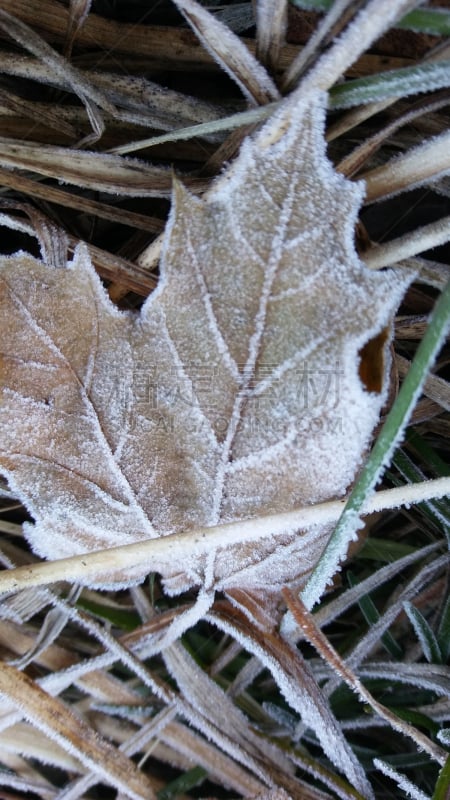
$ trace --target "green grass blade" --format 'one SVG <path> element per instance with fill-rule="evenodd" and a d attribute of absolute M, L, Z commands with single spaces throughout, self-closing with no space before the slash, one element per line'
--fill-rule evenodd
<path fill-rule="evenodd" d="M 395 24 L 395 27 L 438 36 L 448 36 L 450 33 L 450 12 L 446 9 L 417 9 L 407 14 Z M 325 12 L 331 8 L 333 0 L 290 0 L 291 4 L 301 9 Z"/>
<path fill-rule="evenodd" d="M 139 625 L 141 621 L 139 616 L 136 612 L 126 609 L 115 608 L 92 601 L 82 597 L 78 601 L 76 605 L 78 608 L 82 609 L 99 618 L 106 620 L 122 630 L 129 631 L 133 630 Z"/>
<path fill-rule="evenodd" d="M 330 91 L 330 108 L 338 109 L 351 107 L 357 105 L 385 100 L 390 98 L 403 97 L 422 92 L 432 91 L 450 86 L 450 60 L 419 65 L 392 70 L 353 80 L 334 86 Z"/>
<path fill-rule="evenodd" d="M 341 560 L 345 555 L 348 544 L 355 536 L 356 531 L 360 526 L 360 512 L 365 500 L 373 490 L 383 473 L 384 469 L 390 462 L 395 449 L 401 438 L 418 398 L 427 375 L 444 340 L 450 324 L 450 280 L 437 301 L 429 322 L 427 330 L 417 350 L 414 360 L 401 388 L 397 398 L 387 417 L 379 436 L 367 461 L 351 493 L 338 523 L 319 561 L 309 579 L 302 593 L 302 598 L 307 607 L 311 608 L 321 595 L 327 584 L 336 571 Z"/>
<path fill-rule="evenodd" d="M 450 12 L 445 9 L 424 9 L 415 10 L 406 15 L 396 24 L 396 27 L 411 30 L 417 32 L 440 36 L 448 36 L 450 33 Z"/>
<path fill-rule="evenodd" d="M 329 11 L 333 3 L 333 0 L 290 0 L 291 4 L 301 9 L 307 10 L 311 10 L 323 12 Z"/>
<path fill-rule="evenodd" d="M 427 715 L 412 708 L 407 708 L 394 705 L 388 705 L 388 707 L 400 717 L 413 725 L 427 729 L 432 736 L 436 736 L 439 731 L 439 725 Z"/>
<path fill-rule="evenodd" d="M 450 61 L 444 61 L 384 72 L 380 74 L 353 80 L 333 87 L 329 93 L 329 106 L 334 109 L 345 108 L 374 101 L 409 95 L 450 86 Z M 173 141 L 186 140 L 261 122 L 270 117 L 280 106 L 280 101 L 275 101 L 264 106 L 236 113 L 223 118 L 176 129 L 160 135 L 144 138 L 111 148 L 108 152 L 115 154 L 124 154 Z"/>
<path fill-rule="evenodd" d="M 450 755 L 440 772 L 433 795 L 432 800 L 447 800 L 450 796 Z"/>
<path fill-rule="evenodd" d="M 369 594 L 366 594 L 359 599 L 358 604 L 363 615 L 368 625 L 371 626 L 377 622 L 380 618 L 379 613 Z M 381 642 L 389 654 L 394 658 L 402 658 L 403 654 L 402 648 L 398 644 L 388 630 L 381 637 Z M 351 587 L 355 586 L 358 582 L 355 576 L 349 571 L 347 575 L 348 580 Z"/>
<path fill-rule="evenodd" d="M 382 539 L 370 536 L 364 543 L 361 548 L 356 554 L 356 558 L 390 563 L 407 556 L 417 551 L 417 548 L 411 545 L 386 539 Z"/>
<path fill-rule="evenodd" d="M 207 775 L 207 773 L 201 766 L 196 766 L 191 769 L 171 782 L 165 787 L 157 792 L 157 796 L 158 800 L 172 800 L 182 794 L 197 786 L 203 782 Z"/>
<path fill-rule="evenodd" d="M 443 663 L 446 663 L 450 656 L 450 595 L 447 599 L 445 606 L 443 610 L 437 634 L 437 639 L 442 653 Z"/>
<path fill-rule="evenodd" d="M 439 477 L 447 477 L 449 472 L 448 464 L 444 461 L 429 443 L 414 429 L 409 429 L 406 434 L 406 440 L 410 446 L 424 461 L 435 473 Z"/>
<path fill-rule="evenodd" d="M 175 129 L 164 134 L 153 136 L 111 148 L 106 152 L 117 154 L 124 154 L 173 141 L 186 140 L 222 131 L 226 131 L 246 125 L 263 121 L 269 118 L 280 106 L 282 101 L 275 101 L 264 106 L 240 112 L 215 120 Z"/>
<path fill-rule="evenodd" d="M 411 623 L 422 648 L 424 655 L 429 663 L 442 664 L 443 662 L 441 650 L 433 631 L 426 620 L 418 609 L 410 602 L 404 602 L 404 608 Z"/>

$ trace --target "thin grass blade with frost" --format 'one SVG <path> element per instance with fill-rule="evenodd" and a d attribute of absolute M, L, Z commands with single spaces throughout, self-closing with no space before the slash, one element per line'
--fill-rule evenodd
<path fill-rule="evenodd" d="M 114 786 L 136 800 L 140 800 L 144 797 L 153 800 L 155 796 L 150 782 L 143 773 L 136 768 L 135 764 L 98 736 L 91 727 L 74 714 L 58 699 L 52 697 L 41 689 L 36 683 L 23 673 L 3 662 L 0 671 L 0 694 L 20 709 L 26 718 L 59 744 L 84 765 L 97 773 L 100 779 L 104 777 Z"/>
<path fill-rule="evenodd" d="M 272 79 L 263 66 L 249 51 L 239 38 L 226 26 L 209 13 L 198 3 L 193 0 L 173 0 L 206 48 L 236 83 L 251 104 L 264 104 L 279 98 L 279 93 Z"/>

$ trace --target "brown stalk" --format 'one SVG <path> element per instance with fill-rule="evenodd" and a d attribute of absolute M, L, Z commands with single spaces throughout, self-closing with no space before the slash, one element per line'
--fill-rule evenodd
<path fill-rule="evenodd" d="M 102 203 L 26 177 L 10 170 L 0 169 L 0 184 L 25 194 L 32 198 L 37 198 L 66 207 L 75 209 L 83 213 L 95 216 L 155 234 L 160 233 L 164 227 L 164 221 L 155 218 Z"/>
<path fill-rule="evenodd" d="M 91 13 L 78 33 L 74 48 L 97 48 L 101 52 L 100 61 L 104 63 L 110 52 L 132 54 L 133 58 L 141 56 L 173 68 L 184 68 L 189 63 L 194 69 L 214 65 L 213 57 L 202 47 L 194 34 L 187 30 L 169 27 L 119 23 Z M 41 0 L 38 7 L 32 0 L 3 0 L 2 8 L 22 20 L 54 41 L 65 43 L 69 21 L 69 12 L 62 5 L 51 0 Z M 409 65 L 412 59 L 407 58 L 366 54 L 349 70 L 349 75 L 356 76 Z M 280 52 L 279 68 L 285 70 L 297 53 L 299 48 L 293 45 L 285 45 Z M 254 40 L 243 39 L 251 52 L 255 53 L 256 47 Z"/>
<path fill-rule="evenodd" d="M 393 713 L 386 707 L 377 701 L 338 654 L 325 635 L 317 626 L 313 616 L 306 608 L 301 599 L 288 588 L 284 588 L 282 592 L 284 599 L 296 622 L 302 631 L 305 637 L 315 648 L 322 657 L 330 666 L 345 682 L 350 688 L 358 694 L 362 701 L 368 703 L 375 712 L 384 719 L 396 730 L 413 740 L 415 744 L 424 750 L 441 765 L 445 763 L 447 754 L 443 749 L 434 743 L 426 736 Z"/>
<path fill-rule="evenodd" d="M 91 727 L 73 713 L 60 699 L 53 697 L 43 690 L 23 672 L 3 662 L 0 671 L 0 692 L 23 712 L 26 718 L 45 733 L 47 733 L 59 743 L 70 742 L 72 753 L 90 768 L 96 770 L 123 791 L 129 793 L 131 797 L 152 800 L 156 797 L 149 780 L 131 761 L 94 732 Z"/>
<path fill-rule="evenodd" d="M 156 287 L 157 279 L 147 269 L 140 266 L 108 251 L 93 245 L 87 244 L 92 261 L 101 277 L 119 283 L 128 288 L 128 290 L 145 297 Z M 81 241 L 77 238 L 69 236 L 69 244 L 72 251 Z"/>

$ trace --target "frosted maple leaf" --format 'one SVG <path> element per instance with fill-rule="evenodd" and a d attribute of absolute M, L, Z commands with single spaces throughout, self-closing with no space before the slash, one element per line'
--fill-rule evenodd
<path fill-rule="evenodd" d="M 385 331 L 411 278 L 399 269 L 373 273 L 360 261 L 353 244 L 354 227 L 365 188 L 336 173 L 326 156 L 324 137 L 325 96 L 316 92 L 294 106 L 288 103 L 251 139 L 246 140 L 235 163 L 218 179 L 204 199 L 196 199 L 176 182 L 163 252 L 160 284 L 138 314 L 121 312 L 111 304 L 82 246 L 63 269 L 53 269 L 23 253 L 1 260 L 2 390 L 0 421 L 2 432 L 1 469 L 34 518 L 24 529 L 35 553 L 52 559 L 165 535 L 182 530 L 281 511 L 343 495 L 354 478 L 368 446 L 386 394 L 385 379 L 371 391 L 361 379 L 361 349 L 376 336 L 386 357 Z M 316 527 L 305 532 L 229 548 L 226 541 L 207 558 L 171 559 L 137 565 L 131 572 L 101 571 L 96 585 L 127 584 L 153 570 L 160 571 L 171 594 L 206 583 L 217 588 L 302 585 L 323 549 L 330 529 Z"/>

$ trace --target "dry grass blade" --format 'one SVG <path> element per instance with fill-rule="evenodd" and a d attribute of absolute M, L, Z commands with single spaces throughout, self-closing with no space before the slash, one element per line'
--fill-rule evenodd
<path fill-rule="evenodd" d="M 30 648 L 19 658 L 13 662 L 9 661 L 10 665 L 22 670 L 36 659 L 40 654 L 51 646 L 65 627 L 68 620 L 68 615 L 64 609 L 51 609 L 47 612 L 38 635 Z M 76 602 L 82 589 L 76 585 L 71 588 L 67 600 L 71 604 Z"/>
<path fill-rule="evenodd" d="M 263 612 L 263 608 L 257 608 L 251 597 L 244 592 L 237 593 L 232 607 L 220 601 L 215 603 L 209 618 L 221 629 L 232 635 L 244 648 L 257 657 L 263 666 L 271 671 L 272 675 L 289 706 L 299 713 L 304 724 L 312 728 L 332 763 L 345 774 L 348 780 L 364 798 L 373 798 L 373 793 L 362 768 L 348 744 L 329 706 L 327 698 L 323 695 L 309 666 L 298 651 L 289 643 L 284 640 L 276 630 L 261 626 L 261 620 L 249 628 L 248 619 L 253 617 L 251 604 L 258 614 Z"/>
<path fill-rule="evenodd" d="M 114 106 L 107 101 L 100 91 L 91 86 L 69 62 L 63 58 L 27 25 L 4 10 L 0 10 L 0 26 L 16 41 L 45 63 L 68 83 L 84 104 L 96 138 L 100 136 L 104 128 L 102 118 L 98 111 L 96 105 L 114 115 Z"/>
<path fill-rule="evenodd" d="M 8 211 L 17 209 L 25 214 L 29 219 L 31 224 L 27 226 L 30 234 L 38 239 L 42 256 L 44 262 L 56 268 L 67 259 L 68 242 L 69 238 L 64 230 L 56 225 L 32 205 L 28 203 L 23 203 L 12 200 L 0 200 L 0 207 Z M 22 219 L 9 214 L 2 217 L 2 223 L 13 229 L 20 229 L 23 224 Z"/>
<path fill-rule="evenodd" d="M 397 788 L 414 800 L 432 800 L 429 795 L 424 793 L 419 787 L 406 778 L 406 776 L 399 772 L 391 765 L 385 762 L 381 759 L 374 759 L 374 766 L 397 784 Z"/>
<path fill-rule="evenodd" d="M 423 386 L 423 393 L 442 407 L 445 411 L 450 411 L 450 384 L 444 379 L 434 375 L 429 375 Z M 399 355 L 396 355 L 396 363 L 400 377 L 404 378 L 408 372 L 411 365 L 411 362 Z"/>
<path fill-rule="evenodd" d="M 349 131 L 361 124 L 366 120 L 390 107 L 394 101 L 390 99 L 350 109 L 350 110 L 335 121 L 331 123 L 327 131 L 327 141 L 331 142 L 342 136 Z M 350 154 L 350 168 L 351 166 L 352 154 Z M 348 174 L 352 174 L 350 169 Z"/>
<path fill-rule="evenodd" d="M 77 35 L 76 45 L 100 51 L 104 57 L 110 52 L 114 54 L 113 63 L 116 64 L 116 53 L 122 53 L 145 57 L 159 64 L 169 61 L 182 64 L 191 63 L 198 65 L 211 63 L 212 59 L 211 55 L 199 47 L 195 36 L 183 30 L 164 27 L 120 23 L 110 19 L 106 19 L 96 14 L 90 13 Z M 3 0 L 2 5 L 3 9 L 52 39 L 64 44 L 70 22 L 70 11 L 55 0 L 42 0 L 37 8 L 34 0 Z"/>
<path fill-rule="evenodd" d="M 132 76 L 87 70 L 85 74 L 92 84 L 100 88 L 110 100 L 120 107 L 120 118 L 126 118 L 128 110 L 130 120 L 138 122 L 141 114 L 140 124 L 156 127 L 165 130 L 172 130 L 186 125 L 199 124 L 219 119 L 225 115 L 225 110 L 220 105 L 189 96 L 177 91 L 163 88 L 158 84 L 143 77 Z M 217 140 L 217 135 L 209 134 L 209 139 Z M 130 114 L 134 111 L 135 115 Z"/>
<path fill-rule="evenodd" d="M 0 162 L 5 166 L 28 170 L 75 185 L 130 197 L 170 197 L 172 182 L 172 174 L 168 169 L 158 167 L 133 159 L 126 159 L 112 155 L 93 153 L 60 147 L 44 146 L 38 143 L 24 143 L 2 138 L 0 142 Z"/>
<path fill-rule="evenodd" d="M 352 588 L 348 589 L 344 594 L 336 598 L 315 613 L 314 618 L 315 622 L 318 627 L 323 627 L 344 613 L 347 609 L 361 598 L 399 574 L 402 568 L 406 568 L 409 564 L 413 564 L 436 552 L 441 547 L 435 543 L 395 561 L 391 564 L 384 566 Z M 303 638 L 302 630 L 298 627 L 295 631 L 292 638 L 297 641 L 298 637 Z"/>
<path fill-rule="evenodd" d="M 52 685 L 46 687 L 52 695 L 60 688 L 61 692 L 68 683 L 72 683 L 84 693 L 106 702 L 132 707 L 142 706 L 142 697 L 123 681 L 119 680 L 109 673 L 106 668 L 115 660 L 113 656 L 102 656 L 91 659 L 84 659 L 75 652 L 59 644 L 52 644 L 44 651 L 36 654 L 34 662 L 42 670 L 50 670 Z M 35 637 L 33 630 L 24 630 L 23 620 L 14 622 L 3 620 L 0 623 L 0 641 L 4 649 L 18 658 L 25 658 L 34 647 Z M 48 590 L 43 590 L 39 594 L 34 593 L 35 605 L 43 595 L 46 605 L 53 600 Z M 70 672 L 69 678 L 65 672 Z"/>
<path fill-rule="evenodd" d="M 426 98 L 422 100 L 407 111 L 400 114 L 391 122 L 383 127 L 372 136 L 366 139 L 361 145 L 356 148 L 337 165 L 337 169 L 348 177 L 355 175 L 366 161 L 377 152 L 385 140 L 393 134 L 403 126 L 410 123 L 426 114 L 430 114 L 437 110 L 446 106 L 450 103 L 450 95 L 446 92 L 440 94 L 436 97 Z M 378 104 L 385 108 L 389 105 L 388 103 Z"/>
<path fill-rule="evenodd" d="M 117 66 L 116 56 L 110 59 L 107 54 L 111 52 L 133 56 L 130 62 L 125 60 L 124 64 L 134 71 L 139 64 L 138 58 L 144 59 L 144 64 L 155 64 L 178 70 L 186 69 L 187 64 L 200 71 L 214 62 L 214 57 L 198 45 L 197 37 L 191 31 L 169 27 L 119 23 L 91 13 L 80 30 L 76 42 L 77 46 L 82 46 L 101 52 L 102 61 L 113 69 Z M 37 9 L 34 0 L 2 0 L 2 8 L 54 40 L 64 44 L 69 22 L 69 11 L 55 0 L 41 0 Z M 380 56 L 369 53 L 363 55 L 351 73 L 356 76 L 373 73 L 379 69 L 397 68 L 411 63 L 410 58 L 390 56 Z M 285 44 L 280 55 L 279 69 L 286 69 L 298 53 L 298 46 Z M 256 51 L 256 46 L 253 40 L 245 39 L 245 45 L 253 55 Z M 92 59 L 87 55 L 86 62 L 92 64 Z"/>
<path fill-rule="evenodd" d="M 289 760 L 273 746 L 267 745 L 257 737 L 248 725 L 246 717 L 233 703 L 226 693 L 209 678 L 181 645 L 178 643 L 173 645 L 164 652 L 164 659 L 171 675 L 177 682 L 183 697 L 212 724 L 222 731 L 236 748 L 241 759 L 245 761 L 247 768 L 253 768 L 255 774 L 267 780 L 276 763 L 279 769 L 289 772 Z M 245 756 L 240 755 L 241 748 Z"/>
<path fill-rule="evenodd" d="M 87 244 L 87 248 L 91 259 L 97 270 L 99 275 L 107 280 L 119 283 L 129 291 L 146 298 L 155 288 L 157 283 L 155 275 L 150 273 L 150 269 L 128 260 L 106 250 L 95 246 Z M 70 250 L 73 254 L 80 242 L 74 237 L 69 237 L 69 242 Z"/>
<path fill-rule="evenodd" d="M 355 0 L 337 0 L 331 7 L 327 14 L 320 23 L 317 29 L 308 41 L 306 45 L 299 53 L 290 66 L 283 77 L 282 85 L 283 91 L 287 92 L 295 87 L 302 75 L 320 50 L 320 49 L 328 40 L 332 30 L 338 21 L 342 21 L 342 16 L 349 12 L 353 12 L 360 3 L 355 3 Z"/>
<path fill-rule="evenodd" d="M 245 796 L 253 795 L 265 785 L 247 771 L 251 767 L 257 773 L 262 771 L 249 757 L 244 760 L 246 769 L 241 767 L 213 745 L 205 742 L 197 735 L 178 723 L 169 723 L 174 713 L 169 709 L 169 713 L 164 713 L 160 726 L 157 718 L 146 724 L 138 731 L 130 735 L 122 722 L 117 725 L 113 719 L 97 716 L 95 723 L 97 730 L 121 744 L 120 749 L 129 756 L 151 746 L 151 738 L 158 737 L 160 744 L 151 747 L 157 757 L 176 763 L 178 754 L 204 766 L 210 774 Z M 93 666 L 88 661 L 70 670 L 68 675 L 62 671 L 60 675 L 54 674 L 43 680 L 47 689 L 54 691 L 73 681 L 81 688 L 110 703 L 112 715 L 119 703 L 135 706 L 142 704 L 142 698 L 129 690 L 126 695 L 126 686 L 98 670 L 93 671 Z M 178 713 L 184 711 L 195 726 L 208 731 L 209 737 L 222 743 L 222 751 L 233 750 L 231 742 L 234 737 L 231 730 L 231 740 L 225 742 L 219 719 L 219 728 L 203 717 L 199 709 L 193 710 L 184 701 L 178 708 Z M 53 670 L 70 667 L 70 653 L 62 653 L 61 647 L 50 647 L 47 652 L 37 657 L 37 662 Z M 22 653 L 28 646 L 22 633 L 9 624 L 0 628 L 0 637 L 11 646 L 19 647 Z M 72 796 L 71 791 L 86 790 L 96 781 L 94 772 L 79 782 L 81 786 L 68 787 L 68 796 Z M 58 752 L 59 764 L 71 768 L 63 751 Z M 42 750 L 27 746 L 25 750 L 35 757 L 42 756 Z M 136 647 L 142 649 L 142 636 L 134 635 Z M 115 658 L 107 652 L 103 658 L 105 666 Z M 247 725 L 242 715 L 240 720 L 245 724 L 239 728 L 243 737 Z M 172 755 L 168 757 L 164 749 L 164 744 L 171 748 Z M 127 662 L 131 667 L 133 662 L 130 655 Z M 258 742 L 255 738 L 255 744 L 258 749 Z M 124 637 L 130 643 L 130 637 Z"/>
<path fill-rule="evenodd" d="M 70 754 L 54 740 L 50 740 L 43 732 L 25 722 L 16 722 L 0 732 L 0 746 L 2 750 L 2 763 L 4 755 L 16 756 L 21 755 L 26 757 L 29 762 L 33 759 L 36 766 L 43 763 L 64 770 L 70 770 L 76 774 L 83 770 L 80 760 Z M 22 776 L 27 774 L 21 771 Z"/>
<path fill-rule="evenodd" d="M 1 756 L 6 769 L 2 773 L 2 782 L 6 786 L 25 793 L 31 792 L 46 800 L 53 800 L 57 793 L 50 783 L 43 780 L 39 774 L 35 777 L 29 769 L 25 760 L 17 756 L 5 753 Z M 3 791 L 4 800 L 17 800 L 18 795 Z M 7 771 L 7 769 L 14 770 L 16 774 Z M 17 777 L 21 775 L 24 777 Z"/>
<path fill-rule="evenodd" d="M 224 115 L 224 110 L 218 105 L 185 95 L 180 92 L 164 89 L 159 85 L 143 77 L 91 70 L 77 70 L 82 80 L 90 85 L 104 97 L 114 110 L 112 114 L 105 112 L 108 127 L 121 125 L 128 122 L 134 125 L 171 130 L 175 128 L 214 120 Z M 60 105 L 56 114 L 51 104 L 22 100 L 4 91 L 5 103 L 17 111 L 23 110 L 36 121 L 40 121 L 68 135 L 72 135 L 86 125 L 85 115 L 81 108 L 65 105 Z M 51 65 L 32 57 L 0 52 L 0 72 L 12 76 L 49 85 L 67 91 L 71 90 L 71 84 L 62 71 L 56 72 Z M 210 133 L 209 138 L 215 140 L 218 136 Z"/>
<path fill-rule="evenodd" d="M 417 147 L 398 157 L 391 159 L 388 163 L 359 175 L 366 183 L 366 201 L 370 203 L 385 198 L 430 182 L 448 174 L 450 170 L 450 132 L 446 131 L 437 137 L 427 140 Z"/>
<path fill-rule="evenodd" d="M 251 796 L 264 790 L 266 781 L 252 774 L 246 769 L 252 766 L 250 757 L 243 767 L 218 748 L 185 726 L 173 721 L 161 731 L 160 738 L 161 745 L 165 745 L 173 749 L 174 754 L 179 754 L 187 759 L 188 764 L 194 763 L 202 766 L 209 775 L 245 797 Z"/>
<path fill-rule="evenodd" d="M 238 735 L 231 730 L 231 738 L 224 734 L 222 720 L 211 720 L 182 696 L 178 698 L 176 694 L 158 678 L 153 676 L 137 657 L 121 641 L 117 642 L 97 624 L 60 600 L 54 597 L 52 602 L 56 607 L 67 611 L 70 616 L 100 640 L 106 649 L 105 654 L 93 660 L 96 666 L 107 666 L 118 658 L 130 669 L 154 692 L 169 706 L 175 705 L 178 712 L 213 743 L 214 748 L 219 747 L 219 752 L 215 754 L 210 745 L 206 745 L 199 740 L 197 746 L 200 763 L 211 764 L 212 772 L 217 771 L 228 778 L 229 784 L 245 795 L 254 794 L 260 784 L 255 777 L 232 761 L 225 753 L 259 775 L 266 774 L 265 765 L 259 766 L 250 755 L 245 756 L 232 740 Z M 83 683 L 93 678 L 92 662 L 77 665 L 71 670 L 61 672 L 60 675 L 49 675 L 41 681 L 49 691 L 61 691 L 66 687 L 78 676 L 83 676 Z M 194 759 L 196 736 L 185 731 L 180 736 L 181 726 L 177 725 L 177 732 L 173 732 L 173 724 L 159 731 L 161 742 L 168 741 L 176 753 L 187 754 L 190 759 Z M 125 743 L 124 752 L 135 752 L 141 748 L 145 731 L 141 731 L 142 737 L 138 733 L 129 740 L 119 734 L 118 740 Z M 239 717 L 244 726 L 239 730 L 243 741 L 253 740 L 257 752 L 266 752 L 263 741 L 261 745 L 246 724 L 244 716 Z M 134 649 L 144 658 L 149 649 L 145 641 L 135 636 Z M 103 683 L 102 688 L 113 705 L 117 705 L 118 697 L 114 686 L 109 687 Z M 164 759 L 177 763 L 173 757 L 168 759 L 166 754 Z M 287 776 L 285 782 L 290 783 Z M 240 714 L 235 710 L 235 716 Z"/>
<path fill-rule="evenodd" d="M 445 764 L 447 753 L 417 729 L 394 714 L 388 709 L 377 701 L 363 685 L 359 679 L 340 657 L 321 630 L 316 626 L 313 616 L 306 608 L 302 601 L 292 593 L 289 589 L 285 588 L 283 592 L 287 605 L 297 623 L 310 643 L 314 646 L 335 672 L 359 695 L 361 699 L 369 704 L 377 714 L 388 721 L 393 728 L 410 738 L 440 764 Z"/>
<path fill-rule="evenodd" d="M 91 727 L 73 714 L 67 706 L 41 689 L 36 683 L 14 667 L 2 662 L 0 672 L 0 693 L 17 707 L 30 722 L 59 744 L 70 754 L 78 758 L 83 765 L 92 770 L 102 779 L 113 785 L 127 796 L 136 800 L 150 800 L 155 798 L 152 785 L 143 773 L 138 770 L 132 762 L 94 732 Z"/>
<path fill-rule="evenodd" d="M 164 659 L 172 678 L 176 680 L 182 697 L 195 709 L 199 720 L 203 720 L 203 729 L 209 739 L 212 735 L 216 742 L 220 743 L 223 751 L 242 764 L 262 783 L 270 785 L 274 781 L 273 772 L 278 771 L 289 774 L 289 761 L 280 751 L 261 740 L 251 729 L 245 716 L 219 687 L 199 668 L 181 645 L 176 643 L 165 650 Z"/>
<path fill-rule="evenodd" d="M 32 225 L 24 221 L 22 217 L 14 216 L 10 213 L 6 214 L 0 214 L 0 224 L 17 231 L 22 231 L 27 234 L 38 239 L 44 262 L 58 267 L 66 260 L 68 247 L 72 254 L 80 243 L 79 239 L 66 234 L 63 229 L 53 224 L 30 204 L 5 200 L 0 202 L 0 208 L 11 209 L 19 209 L 29 215 Z M 156 287 L 156 280 L 148 268 L 137 263 L 129 261 L 113 253 L 86 243 L 87 250 L 99 274 L 106 279 L 119 283 L 128 290 L 145 297 Z"/>
<path fill-rule="evenodd" d="M 0 89 L 0 114 L 3 116 L 7 114 L 19 115 L 26 118 L 33 120 L 34 123 L 38 122 L 63 134 L 74 139 L 78 137 L 79 133 L 74 125 L 70 121 L 66 120 L 59 110 L 55 111 L 48 103 L 45 107 L 35 102 L 29 101 L 12 92 L 5 89 Z"/>
<path fill-rule="evenodd" d="M 450 277 L 450 266 L 429 260 L 419 256 L 404 260 L 402 263 L 406 266 L 418 270 L 418 281 L 433 287 L 439 290 L 443 290 Z"/>
<path fill-rule="evenodd" d="M 134 731 L 122 720 L 97 712 L 95 720 L 97 728 L 103 735 L 118 744 L 118 749 L 129 756 L 144 752 L 138 765 L 142 768 L 150 755 L 164 763 L 186 770 L 194 763 L 205 770 L 210 779 L 232 788 L 236 792 L 244 797 L 255 795 L 264 789 L 265 783 L 255 777 L 212 744 L 183 724 L 173 719 L 177 709 L 167 707 L 139 729 Z M 68 785 L 61 795 L 61 800 L 73 800 L 80 797 L 98 782 L 95 775 L 90 773 Z M 155 778 L 155 787 L 164 787 L 164 781 Z M 111 711 L 113 715 L 115 703 L 112 699 Z"/>
<path fill-rule="evenodd" d="M 32 198 L 39 198 L 48 202 L 75 209 L 85 214 L 91 215 L 152 233 L 158 233 L 164 228 L 164 222 L 156 218 L 108 205 L 55 187 L 39 181 L 33 180 L 15 172 L 0 169 L 0 186 L 5 186 L 23 193 Z"/>
<path fill-rule="evenodd" d="M 364 262 L 372 269 L 378 269 L 395 264 L 417 254 L 446 243 L 450 238 L 450 215 L 426 226 L 416 228 L 414 231 L 403 236 L 375 246 L 364 252 Z"/>
<path fill-rule="evenodd" d="M 264 68 L 247 49 L 238 37 L 193 0 L 173 0 L 184 15 L 206 48 L 220 64 L 223 68 L 238 85 L 251 104 L 263 105 L 279 98 L 278 90 Z"/>
<path fill-rule="evenodd" d="M 171 131 L 170 133 L 154 136 L 111 149 L 110 151 L 118 154 L 132 152 L 146 147 L 150 147 L 167 142 L 193 138 L 197 136 L 210 135 L 211 131 L 229 130 L 235 128 L 241 128 L 236 134 L 238 140 L 231 150 L 227 139 L 217 151 L 230 158 L 235 154 L 245 135 L 251 134 L 254 129 L 254 123 L 270 117 L 272 112 L 278 108 L 278 103 L 272 103 L 265 106 L 231 115 L 223 119 Z M 209 175 L 211 162 L 217 162 L 217 152 L 205 164 L 204 173 Z M 216 171 L 223 163 L 222 159 L 216 166 Z M 233 133 L 229 138 L 233 139 Z"/>
<path fill-rule="evenodd" d="M 70 0 L 70 22 L 67 33 L 67 39 L 64 50 L 65 58 L 69 58 L 71 53 L 74 41 L 80 29 L 84 23 L 90 11 L 92 0 Z"/>
<path fill-rule="evenodd" d="M 259 61 L 267 67 L 269 71 L 273 71 L 279 67 L 280 50 L 284 42 L 287 26 L 288 4 L 287 0 L 278 0 L 277 4 L 269 0 L 261 0 L 257 3 L 256 10 L 256 56 Z"/>
<path fill-rule="evenodd" d="M 367 659 L 372 655 L 379 645 L 381 637 L 404 610 L 404 603 L 416 598 L 434 583 L 438 585 L 449 566 L 449 554 L 438 555 L 435 549 L 434 557 L 420 566 L 411 579 L 400 592 L 394 590 L 382 614 L 358 640 L 355 646 L 346 654 L 345 665 L 354 671 L 359 670 L 363 674 L 379 674 L 384 670 L 389 672 L 389 679 L 394 683 L 394 675 L 398 674 L 399 680 L 428 686 L 433 685 L 439 695 L 448 695 L 450 678 L 448 668 L 430 664 L 426 665 L 401 661 L 392 661 L 388 667 L 377 666 L 380 662 L 371 663 L 369 668 Z M 328 697 L 340 685 L 342 675 L 328 664 L 327 671 L 328 684 L 323 688 Z M 364 596 L 363 589 L 370 591 L 374 589 L 372 576 L 359 587 L 360 596 Z M 337 602 L 338 613 L 342 613 L 342 600 Z M 323 625 L 327 615 L 326 611 L 319 619 Z M 317 627 L 316 619 L 314 614 L 314 623 Z M 428 555 L 432 552 L 429 548 Z"/>
<path fill-rule="evenodd" d="M 335 41 L 331 47 L 314 65 L 294 93 L 302 93 L 312 88 L 316 88 L 328 90 L 349 68 L 370 45 L 379 36 L 397 19 L 415 4 L 414 0 L 370 0 L 366 7 L 356 15 L 340 37 Z"/>
<path fill-rule="evenodd" d="M 398 114 L 391 124 L 382 129 L 373 136 L 368 138 L 365 142 L 345 159 L 341 164 L 342 171 L 349 175 L 353 173 L 353 164 L 357 165 L 359 158 L 364 159 L 364 153 L 369 152 L 372 148 L 376 149 L 381 141 L 385 138 L 385 133 L 387 134 L 404 124 L 410 113 L 412 118 L 416 115 L 420 116 L 420 112 L 424 113 L 427 106 L 433 104 L 433 99 L 423 98 L 420 102 L 414 105 L 404 115 Z M 384 111 L 396 102 L 396 98 L 375 102 L 370 102 L 360 107 L 352 109 L 335 122 L 330 125 L 327 136 L 328 141 L 332 141 L 375 115 Z M 442 47 L 427 53 L 418 63 L 422 64 L 449 59 L 449 42 L 444 42 Z M 439 103 L 439 98 L 435 101 Z"/>

